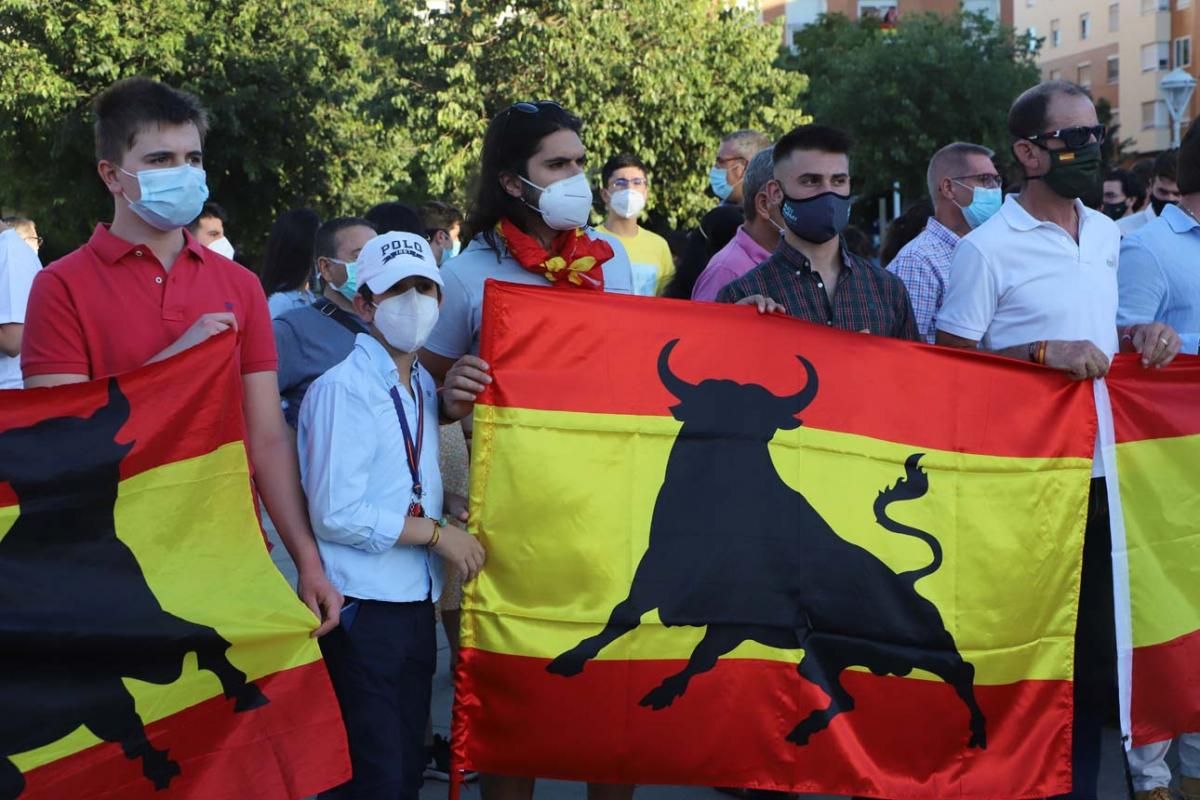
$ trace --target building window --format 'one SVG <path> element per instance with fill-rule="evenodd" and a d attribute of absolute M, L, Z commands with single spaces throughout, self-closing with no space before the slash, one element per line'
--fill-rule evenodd
<path fill-rule="evenodd" d="M 1175 68 L 1188 67 L 1191 65 L 1190 51 L 1191 39 L 1190 35 L 1174 39 L 1174 64 Z"/>
<path fill-rule="evenodd" d="M 1120 10 L 1119 3 L 1113 3 L 1109 5 L 1108 16 L 1108 28 L 1109 32 L 1117 32 L 1119 29 L 1119 24 Z"/>
<path fill-rule="evenodd" d="M 1058 47 L 1061 42 L 1061 33 L 1059 25 L 1059 20 L 1055 19 L 1056 20 L 1051 20 L 1050 25 L 1051 29 L 1050 33 L 1051 47 Z"/>
<path fill-rule="evenodd" d="M 1170 42 L 1157 42 L 1141 46 L 1142 72 L 1165 71 L 1170 68 Z"/>
<path fill-rule="evenodd" d="M 1049 71 L 1048 80 L 1062 80 L 1062 75 L 1061 70 L 1053 69 Z"/>
<path fill-rule="evenodd" d="M 1159 11 L 1170 11 L 1170 0 L 1141 0 L 1141 10 L 1142 14 L 1153 13 Z"/>
<path fill-rule="evenodd" d="M 1089 39 L 1090 27 L 1090 13 L 1084 13 L 1080 15 L 1080 41 Z"/>
<path fill-rule="evenodd" d="M 1107 60 L 1107 84 L 1115 84 L 1119 82 L 1119 56 L 1110 56 Z"/>
<path fill-rule="evenodd" d="M 1191 7 L 1191 0 L 1176 0 L 1176 9 L 1179 10 L 1186 9 Z"/>
<path fill-rule="evenodd" d="M 1090 61 L 1077 65 L 1077 78 L 1076 83 L 1083 88 L 1090 88 L 1091 84 L 1091 68 Z"/>
<path fill-rule="evenodd" d="M 1168 122 L 1165 102 L 1161 100 L 1157 100 L 1142 103 L 1142 130 L 1166 127 Z"/>
<path fill-rule="evenodd" d="M 1035 0 L 1026 0 L 1026 6 L 1027 8 L 1031 8 L 1035 6 Z"/>

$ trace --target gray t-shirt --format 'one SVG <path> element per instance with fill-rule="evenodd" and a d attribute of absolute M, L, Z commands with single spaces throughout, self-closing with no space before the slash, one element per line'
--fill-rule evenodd
<path fill-rule="evenodd" d="M 478 354 L 485 280 L 490 279 L 529 285 L 550 285 L 543 276 L 522 268 L 503 248 L 498 254 L 480 235 L 475 237 L 462 253 L 448 262 L 441 272 L 445 285 L 439 320 L 425 346 L 429 351 L 447 358 L 456 359 L 465 354 Z M 586 233 L 593 239 L 602 239 L 612 246 L 615 255 L 602 265 L 606 292 L 632 294 L 632 272 L 628 256 L 622 244 L 614 237 L 589 228 Z"/>
<path fill-rule="evenodd" d="M 278 354 L 278 366 L 277 375 L 280 394 L 284 402 L 284 415 L 288 423 L 295 429 L 302 401 L 311 383 L 331 368 L 347 358 L 354 348 L 356 332 L 335 318 L 329 308 L 333 304 L 326 300 L 323 304 L 325 311 L 309 305 L 287 311 L 272 321 Z M 357 333 L 368 331 L 354 315 L 342 312 L 340 319 L 358 325 Z"/>

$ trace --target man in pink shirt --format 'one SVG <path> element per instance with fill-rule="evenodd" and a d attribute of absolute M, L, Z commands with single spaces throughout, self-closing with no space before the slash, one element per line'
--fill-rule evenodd
<path fill-rule="evenodd" d="M 774 148 L 766 147 L 754 156 L 745 172 L 743 201 L 745 220 L 729 243 L 714 255 L 695 283 L 691 299 L 713 302 L 722 288 L 766 260 L 780 240 L 782 225 L 773 219 L 778 209 L 772 205 L 766 190 L 768 183 L 774 180 L 772 156 Z"/>

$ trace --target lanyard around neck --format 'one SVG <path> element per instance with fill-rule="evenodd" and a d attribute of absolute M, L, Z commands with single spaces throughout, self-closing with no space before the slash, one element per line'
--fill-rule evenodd
<path fill-rule="evenodd" d="M 398 388 L 394 386 L 389 390 L 402 431 L 407 461 L 412 483 L 412 502 L 409 508 L 409 516 L 424 516 L 421 500 L 423 493 L 420 477 L 420 458 L 423 444 L 424 424 L 424 397 L 418 380 L 414 385 L 414 393 L 417 403 L 416 436 L 414 440 L 409 427 Z"/>

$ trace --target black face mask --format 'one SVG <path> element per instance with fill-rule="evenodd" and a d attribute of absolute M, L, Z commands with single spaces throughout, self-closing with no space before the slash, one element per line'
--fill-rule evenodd
<path fill-rule="evenodd" d="M 804 199 L 794 199 L 784 194 L 780 212 L 786 225 L 797 237 L 816 244 L 822 244 L 838 236 L 848 226 L 851 201 L 849 197 L 832 192 L 828 192 Z"/>
<path fill-rule="evenodd" d="M 1035 142 L 1049 153 L 1051 162 L 1050 170 L 1043 176 L 1030 176 L 1030 179 L 1042 179 L 1050 189 L 1061 197 L 1072 200 L 1097 198 L 1101 187 L 1101 151 L 1099 143 L 1092 143 L 1078 149 L 1051 150 Z"/>
<path fill-rule="evenodd" d="M 1176 205 L 1175 201 L 1164 200 L 1157 197 L 1152 194 L 1151 197 L 1151 204 L 1156 216 L 1160 216 L 1167 205 Z"/>
<path fill-rule="evenodd" d="M 1128 201 L 1124 201 L 1120 203 L 1104 203 L 1102 207 L 1103 213 L 1115 221 L 1123 217 L 1128 209 Z"/>

